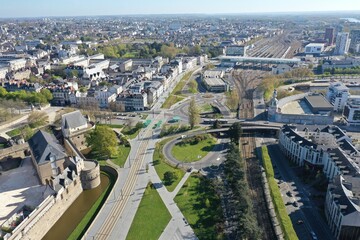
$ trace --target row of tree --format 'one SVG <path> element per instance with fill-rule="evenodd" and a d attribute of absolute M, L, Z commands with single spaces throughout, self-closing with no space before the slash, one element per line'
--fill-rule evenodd
<path fill-rule="evenodd" d="M 359 67 L 345 68 L 330 68 L 324 69 L 324 73 L 327 74 L 325 73 L 334 74 L 360 74 L 360 65 Z"/>
<path fill-rule="evenodd" d="M 8 92 L 5 88 L 1 87 L 0 88 L 0 99 L 10 99 L 16 101 L 20 100 L 21 101 L 29 103 L 32 103 L 45 104 L 52 100 L 53 96 L 51 92 L 47 89 L 43 89 L 42 88 L 40 92 L 28 92 L 23 90 L 14 92 Z"/>
<path fill-rule="evenodd" d="M 250 197 L 250 192 L 246 178 L 244 166 L 244 161 L 241 157 L 239 149 L 239 146 L 232 142 L 224 163 L 224 171 L 226 182 L 226 186 L 230 191 L 227 207 L 233 209 L 232 214 L 232 219 L 237 223 L 235 229 L 232 229 L 231 235 L 237 239 L 261 239 L 261 231 L 258 225 L 256 217 L 253 211 L 253 206 Z"/>

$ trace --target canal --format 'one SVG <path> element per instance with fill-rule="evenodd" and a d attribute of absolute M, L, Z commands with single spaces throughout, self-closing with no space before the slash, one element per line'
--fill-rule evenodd
<path fill-rule="evenodd" d="M 96 201 L 100 196 L 107 188 L 110 183 L 110 180 L 108 176 L 102 173 L 101 174 L 101 184 L 97 187 L 95 189 L 83 191 L 70 207 L 66 211 L 44 237 L 43 240 L 54 240 L 54 239 L 58 240 L 67 239 L 80 222 Z"/>

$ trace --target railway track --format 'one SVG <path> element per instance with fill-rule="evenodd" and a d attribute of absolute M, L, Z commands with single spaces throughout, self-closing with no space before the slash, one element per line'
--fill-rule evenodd
<path fill-rule="evenodd" d="M 258 225 L 262 232 L 262 239 L 267 240 L 271 240 L 276 239 L 276 235 L 272 225 L 271 219 L 267 208 L 261 178 L 261 173 L 258 160 L 257 159 L 253 152 L 256 148 L 255 139 L 254 137 L 249 135 L 241 138 L 242 154 L 245 169 L 246 177 L 249 187 L 250 198 L 251 198 L 253 205 L 253 210 L 257 217 Z"/>
<path fill-rule="evenodd" d="M 111 234 L 118 220 L 118 216 L 121 216 L 130 197 L 134 191 L 138 176 L 145 157 L 145 154 L 149 140 L 149 131 L 148 129 L 144 135 L 144 139 L 141 143 L 136 153 L 136 156 L 131 167 L 129 175 L 127 179 L 121 192 L 121 198 L 117 200 L 111 210 L 100 229 L 94 237 L 94 239 L 101 240 L 111 238 L 110 233 Z"/>

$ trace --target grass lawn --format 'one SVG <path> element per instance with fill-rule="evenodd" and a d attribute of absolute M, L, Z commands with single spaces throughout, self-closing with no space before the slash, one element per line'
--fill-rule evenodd
<path fill-rule="evenodd" d="M 136 128 L 132 128 L 128 126 L 125 126 L 122 130 L 121 132 L 130 139 L 132 139 L 136 138 L 141 129 L 142 128 L 140 128 L 136 130 L 134 129 Z"/>
<path fill-rule="evenodd" d="M 195 94 L 199 92 L 198 89 L 198 82 L 194 79 L 192 80 L 188 83 L 189 87 L 189 91 L 193 94 Z"/>
<path fill-rule="evenodd" d="M 111 159 L 112 162 L 121 167 L 124 167 L 124 165 L 129 154 L 131 149 L 131 147 L 127 147 L 124 145 L 119 145 L 118 148 L 118 152 L 117 156 L 113 156 L 115 157 Z"/>
<path fill-rule="evenodd" d="M 113 163 L 121 167 L 124 167 L 124 165 L 129 154 L 131 149 L 131 147 L 125 147 L 127 146 L 120 144 L 122 145 L 118 145 L 118 151 L 117 155 L 112 157 L 111 160 Z M 109 165 L 106 162 L 106 157 L 100 156 L 96 153 L 92 151 L 90 153 L 86 155 L 86 158 L 91 159 L 98 161 L 101 166 L 105 165 Z"/>
<path fill-rule="evenodd" d="M 131 226 L 128 234 L 126 238 L 128 240 L 136 240 L 140 239 L 155 240 L 159 239 L 162 233 L 169 222 L 171 218 L 171 216 L 161 198 L 155 189 L 151 187 L 151 182 L 147 187 L 144 194 Z"/>
<path fill-rule="evenodd" d="M 274 172 L 270 156 L 269 157 L 267 146 L 262 146 L 261 150 L 262 160 L 269 186 L 270 192 L 274 206 L 277 217 L 284 234 L 285 239 L 290 240 L 298 240 L 297 235 L 293 227 L 292 222 L 287 212 L 277 183 L 274 178 Z"/>
<path fill-rule="evenodd" d="M 206 139 L 201 141 L 197 144 L 192 144 L 188 143 L 183 145 L 177 144 L 173 147 L 172 151 L 172 155 L 178 160 L 184 162 L 193 162 L 201 160 L 204 157 L 213 149 L 216 144 L 216 139 L 211 136 L 212 135 L 206 135 L 209 137 Z"/>
<path fill-rule="evenodd" d="M 173 105 L 178 102 L 184 99 L 185 97 L 181 95 L 183 89 L 188 80 L 191 76 L 193 72 L 193 71 L 186 73 L 175 87 L 170 95 L 165 101 L 162 106 L 162 108 L 168 109 Z"/>
<path fill-rule="evenodd" d="M 223 213 L 221 207 L 220 199 L 209 179 L 197 174 L 192 174 L 176 196 L 174 200 L 193 229 L 196 235 L 200 240 L 205 239 L 225 239 L 222 231 L 223 219 Z"/>
<path fill-rule="evenodd" d="M 21 134 L 21 131 L 22 127 L 18 128 L 16 128 L 10 131 L 6 132 L 6 133 L 9 137 L 13 137 Z"/>
<path fill-rule="evenodd" d="M 209 104 L 203 104 L 205 105 L 201 105 L 200 110 L 201 113 L 209 112 L 213 112 L 213 107 Z"/>
<path fill-rule="evenodd" d="M 171 184 L 169 185 L 165 185 L 165 186 L 169 192 L 175 191 L 174 190 L 184 175 L 186 173 L 181 169 L 172 167 L 172 166 L 167 163 L 166 163 L 164 155 L 162 153 L 163 146 L 169 141 L 173 139 L 166 139 L 156 144 L 155 150 L 153 156 L 153 164 L 158 175 L 163 182 L 164 182 L 164 173 L 168 171 L 173 172 L 176 174 L 178 178 Z"/>
<path fill-rule="evenodd" d="M 179 102 L 185 98 L 186 97 L 174 95 L 170 95 L 165 101 L 162 106 L 161 108 L 169 109 L 170 107 L 178 102 Z"/>
<path fill-rule="evenodd" d="M 67 239 L 69 240 L 73 240 L 80 239 L 83 235 L 94 219 L 99 211 L 100 211 L 101 207 L 105 201 L 111 190 L 113 186 L 115 181 L 115 177 L 105 172 L 101 173 L 104 174 L 108 176 L 110 180 L 110 183 L 105 190 L 96 201 L 91 208 L 86 214 L 84 217 L 71 234 Z"/>
<path fill-rule="evenodd" d="M 97 124 L 97 126 L 107 126 L 111 128 L 122 128 L 125 126 L 118 124 Z"/>

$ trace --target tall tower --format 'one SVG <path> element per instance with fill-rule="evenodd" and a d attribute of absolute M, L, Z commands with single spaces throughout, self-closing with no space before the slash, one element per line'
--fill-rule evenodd
<path fill-rule="evenodd" d="M 350 49 L 352 52 L 356 52 L 357 48 L 357 45 L 360 44 L 360 29 L 355 29 L 350 31 L 350 37 L 351 41 L 350 45 Z"/>
<path fill-rule="evenodd" d="M 324 39 L 327 41 L 328 45 L 333 45 L 334 41 L 334 35 L 335 29 L 331 27 L 332 28 L 326 28 L 325 31 L 325 35 Z"/>
<path fill-rule="evenodd" d="M 278 102 L 279 102 L 277 98 L 277 90 L 275 89 L 273 93 L 273 96 L 271 100 L 270 101 L 268 111 L 268 120 L 275 120 L 275 116 L 278 110 Z"/>
<path fill-rule="evenodd" d="M 341 32 L 337 34 L 336 41 L 336 45 L 334 53 L 334 55 L 343 55 L 348 53 L 346 52 L 348 52 L 351 40 L 349 37 L 349 33 L 345 32 Z"/>

